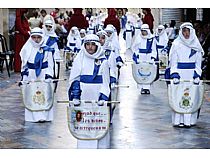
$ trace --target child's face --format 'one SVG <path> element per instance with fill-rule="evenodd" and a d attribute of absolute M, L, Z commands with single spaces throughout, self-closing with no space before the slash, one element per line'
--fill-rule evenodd
<path fill-rule="evenodd" d="M 97 46 L 96 46 L 95 42 L 88 42 L 86 43 L 85 44 L 85 48 L 88 53 L 92 55 L 93 54 L 97 51 L 96 50 Z"/>
<path fill-rule="evenodd" d="M 105 35 L 100 35 L 99 38 L 99 40 L 102 46 L 104 45 L 105 41 Z"/>
<path fill-rule="evenodd" d="M 148 34 L 146 30 L 141 30 L 141 32 L 143 36 L 147 36 Z"/>
<path fill-rule="evenodd" d="M 34 42 L 39 43 L 41 42 L 42 38 L 41 36 L 37 35 L 32 35 L 31 37 Z"/>
<path fill-rule="evenodd" d="M 108 37 L 111 37 L 112 34 L 113 33 L 108 31 L 107 34 Z"/>
<path fill-rule="evenodd" d="M 45 25 L 45 26 L 47 30 L 47 31 L 51 31 L 52 27 L 53 26 L 47 25 Z"/>
<path fill-rule="evenodd" d="M 188 28 L 183 28 L 182 31 L 182 33 L 185 39 L 189 39 L 190 35 L 190 29 Z"/>
<path fill-rule="evenodd" d="M 86 36 L 85 35 L 84 33 L 80 33 L 80 37 L 82 38 Z"/>

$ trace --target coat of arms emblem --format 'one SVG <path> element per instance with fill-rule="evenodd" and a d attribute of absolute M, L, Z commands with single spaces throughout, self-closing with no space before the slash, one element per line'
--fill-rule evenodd
<path fill-rule="evenodd" d="M 43 105 L 45 102 L 45 97 L 42 91 L 38 90 L 37 90 L 33 97 L 33 102 L 36 104 Z"/>
<path fill-rule="evenodd" d="M 185 88 L 187 89 L 184 89 L 184 93 L 180 102 L 179 103 L 180 107 L 186 109 L 190 108 L 191 107 L 193 103 L 190 103 L 191 98 L 189 92 L 189 88 Z"/>

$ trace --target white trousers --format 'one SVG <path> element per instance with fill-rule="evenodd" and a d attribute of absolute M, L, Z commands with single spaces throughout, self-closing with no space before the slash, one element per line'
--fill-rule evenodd
<path fill-rule="evenodd" d="M 53 121 L 53 112 L 54 108 L 53 107 L 48 111 L 32 112 L 26 109 L 25 110 L 25 121 L 31 122 L 46 121 Z"/>
<path fill-rule="evenodd" d="M 180 114 L 173 111 L 172 112 L 172 124 L 175 125 L 179 125 L 180 123 L 184 123 L 184 125 L 189 125 L 187 126 L 191 125 L 195 125 L 197 122 L 197 118 L 198 112 L 197 112 L 190 114 Z"/>
<path fill-rule="evenodd" d="M 77 148 L 80 149 L 109 149 L 110 147 L 110 132 L 108 131 L 106 135 L 104 137 L 99 140 L 77 140 Z"/>

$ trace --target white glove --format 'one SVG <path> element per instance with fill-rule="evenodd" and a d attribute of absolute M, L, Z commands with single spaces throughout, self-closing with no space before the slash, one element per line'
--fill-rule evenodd
<path fill-rule="evenodd" d="M 168 54 L 167 53 L 167 50 L 163 49 L 162 51 L 161 49 L 161 53 L 164 55 Z"/>
<path fill-rule="evenodd" d="M 199 84 L 200 80 L 200 78 L 198 77 L 194 79 L 193 82 L 195 84 Z"/>
<path fill-rule="evenodd" d="M 151 61 L 149 63 L 154 65 L 155 64 L 155 60 L 153 59 L 151 59 Z"/>
<path fill-rule="evenodd" d="M 179 84 L 180 80 L 177 78 L 173 78 L 173 83 L 175 84 Z"/>
<path fill-rule="evenodd" d="M 124 65 L 122 62 L 118 62 L 117 65 L 121 67 Z"/>
<path fill-rule="evenodd" d="M 105 101 L 106 100 L 99 100 L 98 103 L 99 106 L 103 106 Z"/>
<path fill-rule="evenodd" d="M 80 100 L 79 99 L 75 99 L 74 97 L 73 102 L 73 104 L 77 106 L 80 105 Z"/>
<path fill-rule="evenodd" d="M 115 89 L 115 85 L 117 85 L 115 83 L 111 83 L 111 90 Z"/>

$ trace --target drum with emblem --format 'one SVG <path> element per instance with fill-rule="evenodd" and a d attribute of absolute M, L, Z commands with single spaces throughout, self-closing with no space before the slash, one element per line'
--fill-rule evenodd
<path fill-rule="evenodd" d="M 141 62 L 138 64 L 134 64 L 133 62 L 132 67 L 132 72 L 134 80 L 139 84 L 150 84 L 155 80 L 157 73 L 157 65 L 153 64 L 154 63 L 145 62 Z"/>
<path fill-rule="evenodd" d="M 176 84 L 171 83 L 168 88 L 169 105 L 175 112 L 185 114 L 189 113 L 193 113 L 197 111 L 201 106 L 203 102 L 204 92 L 204 86 L 201 82 L 199 85 L 196 85 L 191 82 L 192 83 L 186 82 L 179 82 L 181 83 L 174 85 Z"/>
<path fill-rule="evenodd" d="M 54 84 L 52 83 L 43 82 L 39 81 L 41 82 L 31 82 L 28 84 L 23 84 L 21 87 L 23 102 L 23 104 L 25 107 L 27 109 L 34 112 L 35 111 L 46 111 L 50 110 L 53 105 L 54 99 Z"/>

